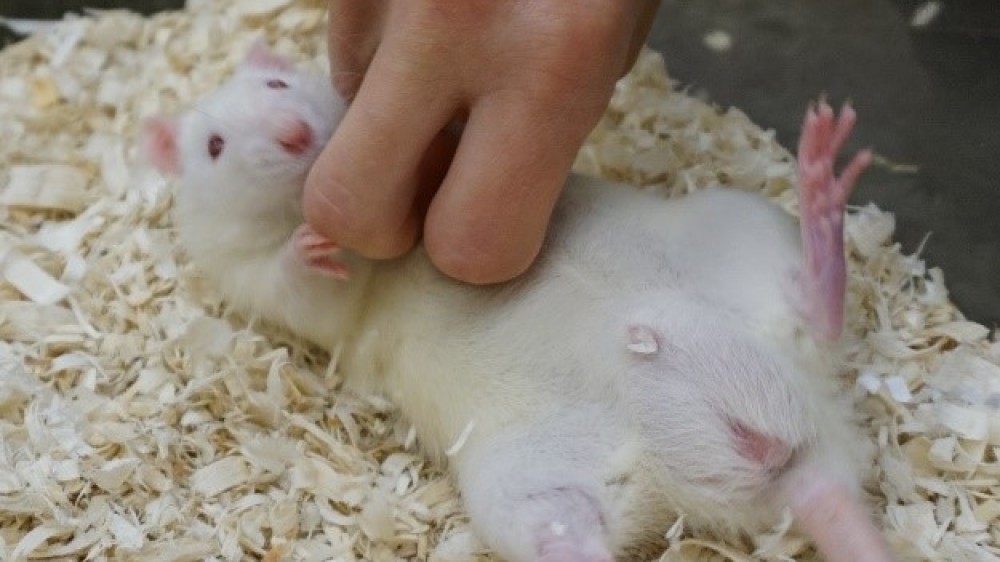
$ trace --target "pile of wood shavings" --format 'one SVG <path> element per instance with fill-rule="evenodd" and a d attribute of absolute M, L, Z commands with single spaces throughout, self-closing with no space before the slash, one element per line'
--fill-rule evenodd
<path fill-rule="evenodd" d="M 113 12 L 71 19 L 0 54 L 0 377 L 0 558 L 151 560 L 428 560 L 448 562 L 491 558 L 473 536 L 444 468 L 424 461 L 409 427 L 383 399 L 340 392 L 341 378 L 329 356 L 287 336 L 228 314 L 177 250 L 170 222 L 171 184 L 135 160 L 134 137 L 142 117 L 183 108 L 224 80 L 255 38 L 263 36 L 279 51 L 318 70 L 324 69 L 324 2 L 284 0 L 190 1 L 187 11 L 148 18 Z M 901 559 L 1000 561 L 1000 460 L 1000 346 L 982 326 L 966 321 L 949 302 L 942 274 L 892 244 L 893 217 L 869 205 L 848 219 L 851 358 L 844 385 L 858 395 L 858 416 L 879 448 L 869 483 L 879 518 Z M 794 171 L 789 153 L 735 109 L 725 113 L 672 89 L 659 56 L 648 51 L 616 90 L 611 106 L 578 158 L 577 169 L 678 196 L 717 183 L 764 191 L 794 213 Z M 780 530 L 734 543 L 689 532 L 682 516 L 663 534 L 666 551 L 647 554 L 667 560 L 813 560 L 808 544 Z"/>

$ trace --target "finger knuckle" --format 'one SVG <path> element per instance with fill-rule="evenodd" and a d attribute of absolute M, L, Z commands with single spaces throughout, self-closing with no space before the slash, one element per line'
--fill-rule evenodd
<path fill-rule="evenodd" d="M 488 284 L 508 281 L 526 271 L 533 261 L 534 255 L 530 252 L 512 248 L 499 237 L 491 238 L 479 236 L 439 239 L 429 238 L 426 245 L 429 256 L 436 267 L 448 276 L 467 282 L 477 284 Z"/>

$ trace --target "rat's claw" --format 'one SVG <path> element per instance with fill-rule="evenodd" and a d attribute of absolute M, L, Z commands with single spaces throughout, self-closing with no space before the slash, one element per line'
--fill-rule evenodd
<path fill-rule="evenodd" d="M 308 224 L 303 224 L 296 229 L 292 237 L 291 248 L 293 255 L 302 263 L 322 275 L 341 280 L 349 280 L 349 270 L 346 264 L 333 258 L 334 255 L 340 252 L 340 247 L 331 240 L 314 231 Z"/>
<path fill-rule="evenodd" d="M 350 279 L 348 267 L 344 264 L 326 256 L 307 259 L 306 264 L 316 271 L 325 276 L 340 280 L 346 281 Z"/>
<path fill-rule="evenodd" d="M 845 103 L 842 108 L 833 132 L 832 145 L 829 152 L 834 155 L 839 153 L 844 143 L 852 131 L 856 121 L 856 114 L 852 107 Z"/>
<path fill-rule="evenodd" d="M 293 240 L 298 248 L 309 254 L 320 253 L 329 254 L 340 250 L 339 246 L 331 240 L 314 231 L 311 226 L 307 224 L 303 224 L 298 227 L 293 235 Z"/>

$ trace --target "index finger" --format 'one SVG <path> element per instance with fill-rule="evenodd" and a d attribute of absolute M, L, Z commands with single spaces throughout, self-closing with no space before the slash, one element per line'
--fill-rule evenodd
<path fill-rule="evenodd" d="M 387 7 L 385 0 L 367 0 L 360 2 L 353 0 L 331 0 L 328 4 L 328 47 L 332 78 L 334 86 L 347 100 L 354 98 L 381 39 L 383 18 Z"/>
<path fill-rule="evenodd" d="M 421 163 L 429 147 L 450 118 L 455 104 L 445 81 L 429 79 L 428 61 L 434 61 L 433 53 L 427 53 L 428 45 L 405 34 L 396 33 L 386 37 L 379 47 L 354 100 L 331 139 L 313 166 L 306 181 L 303 206 L 307 221 L 319 233 L 369 258 L 390 258 L 399 256 L 413 246 L 423 218 L 415 208 Z"/>

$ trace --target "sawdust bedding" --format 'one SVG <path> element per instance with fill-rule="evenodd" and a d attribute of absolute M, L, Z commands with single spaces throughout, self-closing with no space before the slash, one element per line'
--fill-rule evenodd
<path fill-rule="evenodd" d="M 70 19 L 0 53 L 0 440 L 0 559 L 189 560 L 474 560 L 490 558 L 470 532 L 462 507 L 442 467 L 421 458 L 412 430 L 383 398 L 341 393 L 335 356 L 229 314 L 177 250 L 170 224 L 171 184 L 135 160 L 134 137 L 141 117 L 179 109 L 218 84 L 256 38 L 264 35 L 278 51 L 323 71 L 323 3 L 288 0 L 196 1 L 183 12 L 144 18 L 114 11 Z M 848 220 L 850 360 L 844 372 L 845 388 L 857 395 L 857 413 L 879 452 L 867 484 L 881 524 L 902 560 L 1000 561 L 1000 342 L 950 305 L 943 274 L 892 243 L 893 216 L 870 205 L 854 210 Z M 794 213 L 794 170 L 789 153 L 736 109 L 722 111 L 674 89 L 657 54 L 648 51 L 616 90 L 608 112 L 579 155 L 576 168 L 676 196 L 716 183 L 764 191 Z M 650 560 L 811 560 L 815 556 L 804 542 L 780 530 L 735 542 L 690 534 L 682 517 L 664 531 L 663 551 L 647 553 Z"/>

